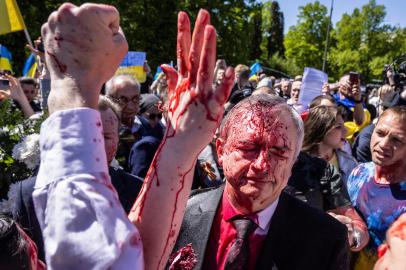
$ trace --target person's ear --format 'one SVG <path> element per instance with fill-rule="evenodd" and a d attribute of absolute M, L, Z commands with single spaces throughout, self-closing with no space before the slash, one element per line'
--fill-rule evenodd
<path fill-rule="evenodd" d="M 220 138 L 217 138 L 216 141 L 216 149 L 218 158 L 218 162 L 220 166 L 222 166 L 222 162 L 224 153 L 224 147 L 225 141 Z"/>

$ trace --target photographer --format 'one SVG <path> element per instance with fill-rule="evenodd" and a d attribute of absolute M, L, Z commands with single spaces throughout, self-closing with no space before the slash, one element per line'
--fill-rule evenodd
<path fill-rule="evenodd" d="M 14 77 L 10 75 L 4 73 L 0 73 L 0 102 L 7 99 L 11 99 L 17 103 L 26 118 L 28 118 L 34 114 L 34 111 L 31 106 L 23 90 L 19 81 Z"/>

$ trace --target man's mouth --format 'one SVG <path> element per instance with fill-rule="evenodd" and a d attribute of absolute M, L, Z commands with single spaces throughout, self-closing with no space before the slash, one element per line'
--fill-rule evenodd
<path fill-rule="evenodd" d="M 377 158 L 380 159 L 387 159 L 391 157 L 390 154 L 377 150 L 374 150 L 374 152 Z"/>

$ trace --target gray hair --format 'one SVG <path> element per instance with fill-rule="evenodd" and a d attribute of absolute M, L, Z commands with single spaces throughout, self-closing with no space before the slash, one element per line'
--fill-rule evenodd
<path fill-rule="evenodd" d="M 128 74 L 119 74 L 121 75 L 116 75 L 112 77 L 108 82 L 107 80 L 105 87 L 107 97 L 108 96 L 115 96 L 116 92 L 115 85 L 121 83 L 123 83 L 133 85 L 134 85 L 139 91 L 141 87 L 140 84 L 137 79 L 132 76 Z"/>
<path fill-rule="evenodd" d="M 295 127 L 297 132 L 297 142 L 295 152 L 295 158 L 299 155 L 302 145 L 304 136 L 304 125 L 302 119 L 297 111 L 287 104 L 283 98 L 274 95 L 264 94 L 260 94 L 256 95 L 252 95 L 249 97 L 244 99 L 234 106 L 226 116 L 223 120 L 220 129 L 220 137 L 223 139 L 227 139 L 229 130 L 231 125 L 239 123 L 232 123 L 235 114 L 242 110 L 248 110 L 253 107 L 259 105 L 263 107 L 273 107 L 278 108 L 287 112 L 293 121 Z"/>

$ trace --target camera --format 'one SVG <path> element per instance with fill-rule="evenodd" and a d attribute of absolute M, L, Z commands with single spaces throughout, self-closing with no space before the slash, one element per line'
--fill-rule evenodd
<path fill-rule="evenodd" d="M 395 86 L 397 90 L 402 90 L 405 85 L 406 87 L 406 54 L 403 54 L 403 55 L 397 58 L 393 61 L 393 63 L 385 65 L 382 74 L 384 84 L 390 84 L 387 74 L 387 72 L 391 70 L 394 76 L 394 80 Z"/>

